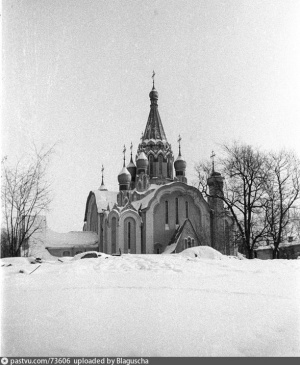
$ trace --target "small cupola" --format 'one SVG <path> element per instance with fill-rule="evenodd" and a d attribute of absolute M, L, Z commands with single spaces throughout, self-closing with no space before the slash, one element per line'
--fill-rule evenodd
<path fill-rule="evenodd" d="M 214 162 L 215 154 L 213 150 L 212 152 L 211 158 L 212 160 L 212 168 L 211 173 L 207 180 L 207 182 L 209 189 L 209 193 L 208 202 L 211 208 L 212 209 L 216 212 L 223 212 L 224 206 L 224 204 L 222 198 L 224 195 L 224 189 L 223 191 L 224 183 L 224 179 L 220 172 L 215 171 L 215 160 Z M 218 198 L 220 199 L 215 199 Z"/>
<path fill-rule="evenodd" d="M 186 166 L 187 166 L 186 162 L 182 156 L 181 153 L 181 144 L 180 146 L 181 139 L 180 134 L 178 139 L 179 147 L 179 154 L 177 158 L 174 163 L 175 172 L 177 179 L 181 181 L 186 183 L 187 181 L 187 179 L 185 177 Z"/>
<path fill-rule="evenodd" d="M 140 174 L 142 172 L 147 173 L 148 164 L 148 160 L 147 157 L 143 151 L 141 151 L 137 158 L 136 163 L 137 169 L 137 173 Z"/>
<path fill-rule="evenodd" d="M 129 184 L 131 181 L 131 175 L 127 168 L 124 165 L 123 167 L 119 174 L 118 175 L 118 179 L 119 185 Z"/>
<path fill-rule="evenodd" d="M 174 163 L 174 167 L 176 172 L 179 171 L 177 172 L 181 171 L 185 171 L 186 169 L 186 162 L 180 154 L 175 161 Z"/>
<path fill-rule="evenodd" d="M 150 100 L 152 105 L 153 104 L 157 104 L 158 97 L 158 93 L 155 88 L 153 84 L 153 87 L 150 93 L 149 94 Z"/>
<path fill-rule="evenodd" d="M 130 185 L 131 181 L 131 175 L 125 165 L 125 156 L 126 148 L 124 144 L 123 155 L 124 153 L 124 158 L 123 167 L 119 174 L 118 173 L 119 190 L 129 190 Z"/>

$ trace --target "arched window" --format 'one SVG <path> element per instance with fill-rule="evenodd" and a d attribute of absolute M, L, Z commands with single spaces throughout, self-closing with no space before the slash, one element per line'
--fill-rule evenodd
<path fill-rule="evenodd" d="M 117 221 L 116 217 L 112 217 L 111 226 L 111 237 L 112 249 L 112 253 L 116 253 L 116 235 L 117 225 Z"/>
<path fill-rule="evenodd" d="M 131 242 L 131 222 L 128 222 L 128 250 L 130 250 Z"/>
<path fill-rule="evenodd" d="M 150 154 L 149 157 L 149 173 L 150 177 L 153 177 L 154 173 L 154 168 L 153 159 L 153 155 Z"/>
<path fill-rule="evenodd" d="M 165 224 L 168 225 L 169 223 L 169 202 L 167 201 L 165 201 Z"/>
<path fill-rule="evenodd" d="M 175 199 L 176 213 L 176 225 L 180 224 L 179 223 L 179 205 L 178 198 Z"/>
<path fill-rule="evenodd" d="M 184 249 L 186 249 L 188 247 L 187 238 L 185 238 L 184 241 Z"/>
<path fill-rule="evenodd" d="M 146 190 L 147 188 L 147 177 L 145 174 L 143 177 L 143 190 Z"/>
<path fill-rule="evenodd" d="M 124 253 L 130 253 L 135 254 L 137 250 L 136 241 L 136 222 L 133 217 L 129 217 L 125 219 L 124 224 L 124 233 L 123 231 L 124 237 Z"/>
<path fill-rule="evenodd" d="M 192 247 L 191 246 L 191 239 L 192 238 L 188 237 L 188 248 Z"/>
<path fill-rule="evenodd" d="M 167 177 L 170 178 L 172 177 L 172 164 L 170 156 L 168 156 L 167 161 Z"/>
<path fill-rule="evenodd" d="M 159 172 L 158 174 L 160 177 L 163 173 L 163 156 L 161 155 L 159 155 L 158 158 Z"/>
<path fill-rule="evenodd" d="M 187 200 L 185 203 L 186 217 L 187 219 L 189 216 L 189 208 Z"/>

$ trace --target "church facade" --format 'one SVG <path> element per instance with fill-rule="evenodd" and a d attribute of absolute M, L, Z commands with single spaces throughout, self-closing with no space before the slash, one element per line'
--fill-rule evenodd
<path fill-rule="evenodd" d="M 236 252 L 233 237 L 234 224 L 232 218 L 224 208 L 222 200 L 218 198 L 223 192 L 223 177 L 213 169 L 208 181 L 210 196 L 206 202 L 199 190 L 188 184 L 186 176 L 186 162 L 181 154 L 180 137 L 178 156 L 174 162 L 174 155 L 165 133 L 158 109 L 158 93 L 155 88 L 153 80 L 153 87 L 149 95 L 151 104 L 148 120 L 134 161 L 132 155 L 132 144 L 130 162 L 126 166 L 125 159 L 125 147 L 123 167 L 118 175 L 119 191 L 115 192 L 108 191 L 105 187 L 102 174 L 102 183 L 99 189 L 90 192 L 87 199 L 84 220 L 84 230 L 98 233 L 99 251 L 111 254 L 117 253 L 146 254 L 174 253 L 179 252 L 189 247 L 204 245 L 210 246 L 225 254 L 232 255 Z"/>

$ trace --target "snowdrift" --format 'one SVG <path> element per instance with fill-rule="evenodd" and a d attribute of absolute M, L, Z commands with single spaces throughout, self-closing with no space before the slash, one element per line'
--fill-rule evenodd
<path fill-rule="evenodd" d="M 103 259 L 95 258 L 65 262 L 54 261 L 31 265 L 26 258 L 4 259 L 0 262 L 12 262 L 11 266 L 0 267 L 2 299 L 1 327 L 2 341 L 1 356 L 76 357 L 109 357 L 172 356 L 177 357 L 224 356 L 300 356 L 300 315 L 299 311 L 300 295 L 300 260 L 245 260 L 229 259 L 209 247 L 202 246 L 185 250 L 181 254 L 159 255 L 125 255 Z"/>
<path fill-rule="evenodd" d="M 227 257 L 223 255 L 218 251 L 208 246 L 199 246 L 195 247 L 189 248 L 179 253 L 179 255 L 192 258 L 198 257 L 199 258 L 204 259 L 221 260 L 225 258 L 227 259 Z"/>

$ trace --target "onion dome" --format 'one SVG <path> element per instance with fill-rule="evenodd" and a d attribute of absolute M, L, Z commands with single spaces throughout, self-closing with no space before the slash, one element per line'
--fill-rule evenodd
<path fill-rule="evenodd" d="M 120 186 L 120 190 L 128 190 L 131 180 L 131 175 L 127 168 L 125 166 L 125 158 L 126 148 L 124 144 L 124 147 L 123 152 L 124 156 L 123 160 L 124 160 L 122 169 L 118 175 L 118 181 Z"/>
<path fill-rule="evenodd" d="M 152 103 L 156 103 L 158 99 L 158 93 L 155 88 L 154 85 L 150 93 L 149 94 L 150 99 Z"/>
<path fill-rule="evenodd" d="M 133 161 L 132 156 L 132 150 L 133 146 L 131 142 L 131 148 L 130 146 L 131 152 L 131 158 L 129 164 L 127 165 L 127 169 L 131 175 L 133 181 L 135 179 L 136 173 L 136 166 Z"/>
<path fill-rule="evenodd" d="M 135 178 L 136 172 L 136 165 L 133 163 L 132 158 L 130 162 L 127 166 L 127 169 L 133 178 L 134 176 Z"/>
<path fill-rule="evenodd" d="M 130 183 L 131 181 L 131 175 L 127 168 L 124 165 L 123 167 L 119 174 L 118 175 L 118 179 L 119 185 L 126 185 Z"/>
<path fill-rule="evenodd" d="M 143 151 L 139 154 L 139 155 L 136 162 L 137 166 L 138 171 L 139 170 L 142 169 L 146 172 L 148 165 L 148 161 L 147 157 Z"/>
<path fill-rule="evenodd" d="M 99 189 L 101 191 L 107 191 L 106 185 L 105 187 L 103 180 Z"/>
<path fill-rule="evenodd" d="M 176 171 L 185 171 L 186 169 L 186 162 L 181 155 L 181 153 L 177 158 L 174 163 L 174 167 Z"/>
<path fill-rule="evenodd" d="M 185 171 L 186 169 L 186 162 L 181 155 L 181 144 L 180 146 L 181 139 L 180 134 L 178 139 L 179 147 L 179 154 L 174 164 L 175 171 Z"/>

